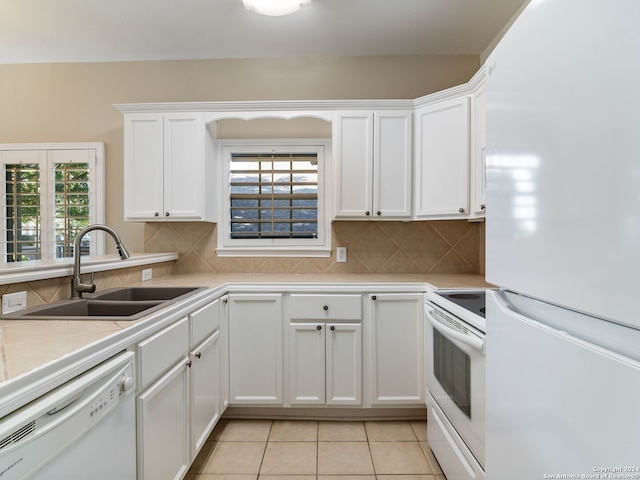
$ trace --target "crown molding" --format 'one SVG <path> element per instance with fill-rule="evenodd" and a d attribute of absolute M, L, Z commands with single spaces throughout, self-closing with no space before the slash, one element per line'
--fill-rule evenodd
<path fill-rule="evenodd" d="M 114 104 L 115 108 L 123 113 L 200 112 L 218 113 L 223 112 L 283 112 L 304 110 L 309 111 L 365 110 L 375 109 L 380 110 L 394 110 L 413 109 L 414 100 L 409 99 L 385 100 L 305 100 L 261 101 L 232 101 L 210 102 L 181 102 Z"/>

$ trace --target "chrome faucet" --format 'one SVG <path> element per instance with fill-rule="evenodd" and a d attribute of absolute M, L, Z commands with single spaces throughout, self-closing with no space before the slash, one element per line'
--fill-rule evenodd
<path fill-rule="evenodd" d="M 81 248 L 80 243 L 83 237 L 89 232 L 95 230 L 102 230 L 110 234 L 113 238 L 116 244 L 117 249 L 121 259 L 124 260 L 130 257 L 129 253 L 126 249 L 116 231 L 106 225 L 96 224 L 87 227 L 80 231 L 75 238 L 74 243 L 74 271 L 71 288 L 71 299 L 81 299 L 83 292 L 93 293 L 97 286 L 93 283 L 86 284 L 81 282 L 80 273 L 80 252 Z M 91 275 L 91 282 L 93 282 L 93 272 Z"/>

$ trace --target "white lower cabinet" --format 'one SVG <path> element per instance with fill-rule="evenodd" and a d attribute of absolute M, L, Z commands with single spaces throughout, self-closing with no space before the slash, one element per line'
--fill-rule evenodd
<path fill-rule="evenodd" d="M 255 404 L 284 405 L 283 376 L 283 325 L 282 294 L 229 294 L 228 299 L 229 339 L 229 362 L 230 404 Z"/>
<path fill-rule="evenodd" d="M 138 372 L 140 391 L 136 399 L 137 423 L 138 480 L 178 480 L 183 479 L 192 462 L 222 414 L 221 389 L 221 347 L 225 340 L 220 334 L 221 323 L 219 301 L 214 300 L 137 344 Z"/>
<path fill-rule="evenodd" d="M 290 323 L 288 335 L 288 405 L 362 405 L 362 328 L 361 324 Z"/>
<path fill-rule="evenodd" d="M 368 295 L 368 317 L 370 333 L 369 346 L 370 350 L 368 358 L 370 391 L 368 392 L 370 405 L 400 405 L 413 404 L 423 406 L 425 401 L 424 340 L 424 294 L 393 293 Z"/>
<path fill-rule="evenodd" d="M 287 404 L 292 406 L 301 405 L 343 405 L 362 406 L 362 298 L 361 294 L 290 294 L 288 303 L 287 360 Z"/>
<path fill-rule="evenodd" d="M 139 365 L 139 375 L 141 392 L 136 399 L 137 421 L 138 480 L 174 480 L 183 478 L 190 464 L 189 445 L 189 380 L 187 351 L 189 347 L 189 317 L 185 317 L 136 345 Z"/>
<path fill-rule="evenodd" d="M 217 331 L 190 352 L 189 357 L 191 364 L 189 371 L 190 377 L 191 445 L 190 452 L 192 462 L 216 424 L 221 414 L 221 401 L 220 394 L 221 390 L 220 367 L 220 331 Z"/>
<path fill-rule="evenodd" d="M 188 378 L 188 361 L 186 357 L 137 397 L 138 427 L 138 480 L 178 480 L 184 477 L 190 465 L 188 426 L 189 421 Z"/>
<path fill-rule="evenodd" d="M 229 366 L 229 326 L 228 303 L 228 296 L 225 296 L 220 299 L 221 303 L 220 312 L 220 326 L 221 346 L 220 344 L 221 356 L 220 363 L 221 389 L 220 396 L 221 412 L 223 413 L 229 405 L 230 401 Z"/>
<path fill-rule="evenodd" d="M 326 403 L 330 405 L 351 405 L 358 406 L 362 405 L 362 326 L 358 324 L 328 324 L 326 335 Z"/>

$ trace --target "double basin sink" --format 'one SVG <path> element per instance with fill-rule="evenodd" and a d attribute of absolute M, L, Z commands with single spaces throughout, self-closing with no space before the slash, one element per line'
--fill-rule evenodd
<path fill-rule="evenodd" d="M 79 299 L 62 300 L 49 304 L 0 315 L 0 319 L 43 320 L 135 320 L 206 289 L 206 287 L 121 287 L 107 290 Z"/>

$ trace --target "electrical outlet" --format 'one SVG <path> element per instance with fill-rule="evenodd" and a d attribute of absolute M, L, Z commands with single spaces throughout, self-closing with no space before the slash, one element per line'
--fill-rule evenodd
<path fill-rule="evenodd" d="M 8 313 L 24 309 L 27 307 L 27 291 L 22 291 L 13 293 L 2 295 L 2 313 Z"/>
<path fill-rule="evenodd" d="M 152 280 L 152 268 L 147 268 L 149 269 L 143 269 L 142 272 L 142 281 Z"/>
<path fill-rule="evenodd" d="M 343 263 L 347 262 L 347 248 L 345 247 L 337 247 L 336 250 L 336 262 Z"/>

